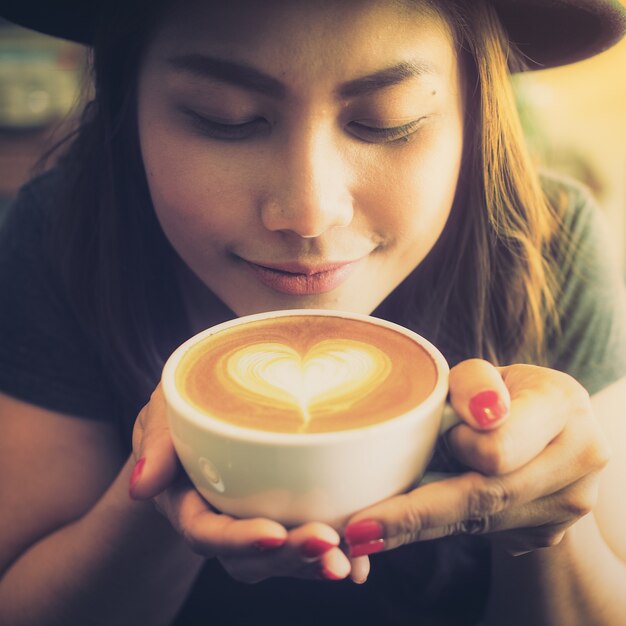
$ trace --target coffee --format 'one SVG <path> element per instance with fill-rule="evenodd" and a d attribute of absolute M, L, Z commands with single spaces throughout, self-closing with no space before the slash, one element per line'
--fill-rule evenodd
<path fill-rule="evenodd" d="M 241 326 L 232 326 L 208 336 L 188 350 L 176 368 L 175 383 L 184 400 L 206 414 L 237 426 L 264 431 L 291 433 L 316 433 L 356 429 L 402 415 L 425 400 L 437 384 L 437 370 L 431 355 L 412 339 L 394 329 L 358 320 L 326 315 L 288 316 L 253 321 Z"/>

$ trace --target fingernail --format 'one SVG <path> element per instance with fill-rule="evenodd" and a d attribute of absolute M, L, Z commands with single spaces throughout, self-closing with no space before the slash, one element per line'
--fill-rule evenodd
<path fill-rule="evenodd" d="M 311 559 L 317 558 L 336 546 L 335 545 L 320 539 L 314 537 L 305 541 L 299 550 L 304 557 Z"/>
<path fill-rule="evenodd" d="M 362 520 L 347 526 L 344 531 L 344 535 L 346 542 L 350 545 L 360 544 L 380 540 L 383 538 L 384 531 L 381 523 L 375 520 Z"/>
<path fill-rule="evenodd" d="M 134 497 L 134 490 L 139 480 L 145 464 L 145 457 L 141 457 L 136 463 L 134 467 L 130 478 L 129 489 L 129 493 L 131 497 Z"/>
<path fill-rule="evenodd" d="M 365 556 L 382 551 L 385 547 L 385 543 L 383 539 L 354 544 L 349 544 L 348 548 L 350 556 L 353 557 Z"/>
<path fill-rule="evenodd" d="M 320 570 L 320 573 L 321 577 L 327 580 L 336 581 L 341 580 L 346 577 L 344 577 L 336 574 L 330 570 L 324 567 Z"/>
<path fill-rule="evenodd" d="M 492 390 L 486 390 L 477 394 L 470 399 L 469 408 L 472 415 L 478 424 L 483 427 L 488 426 L 496 422 L 505 416 L 507 412 L 507 408 L 497 392 Z"/>
<path fill-rule="evenodd" d="M 273 550 L 279 548 L 285 544 L 286 539 L 284 538 L 267 537 L 269 538 L 264 538 L 257 541 L 253 544 L 256 549 L 260 551 L 264 551 Z"/>

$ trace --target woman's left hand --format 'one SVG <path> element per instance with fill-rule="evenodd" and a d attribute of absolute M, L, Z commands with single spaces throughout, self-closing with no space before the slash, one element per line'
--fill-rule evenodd
<path fill-rule="evenodd" d="M 355 515 L 345 529 L 345 537 L 351 557 L 362 556 L 417 541 L 433 539 L 456 534 L 487 534 L 512 555 L 558 544 L 569 526 L 592 509 L 597 497 L 600 471 L 608 461 L 608 448 L 601 430 L 593 414 L 588 393 L 572 377 L 557 371 L 530 365 L 518 365 L 496 368 L 481 360 L 471 359 L 453 368 L 450 377 L 451 404 L 464 421 L 446 434 L 450 453 L 470 469 L 467 473 L 423 486 L 375 505 Z"/>

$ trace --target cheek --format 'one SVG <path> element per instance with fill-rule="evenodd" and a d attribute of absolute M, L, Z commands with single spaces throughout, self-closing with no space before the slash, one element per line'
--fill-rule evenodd
<path fill-rule="evenodd" d="M 227 160 L 206 142 L 178 138 L 175 133 L 159 132 L 152 129 L 141 133 L 141 147 L 150 193 L 157 216 L 168 238 L 174 243 L 184 243 L 200 240 L 206 242 L 208 238 L 223 238 L 231 234 L 234 228 L 243 229 L 251 214 L 253 205 L 251 192 L 241 184 L 242 176 L 237 166 Z"/>
<path fill-rule="evenodd" d="M 431 247 L 441 233 L 450 212 L 456 190 L 460 169 L 463 142 L 460 130 L 456 126 L 450 129 L 418 137 L 405 146 L 399 146 L 399 156 L 379 161 L 375 175 L 377 182 L 373 185 L 375 206 L 379 207 L 378 211 L 388 228 L 392 230 L 398 240 L 419 240 L 421 249 L 424 245 Z"/>

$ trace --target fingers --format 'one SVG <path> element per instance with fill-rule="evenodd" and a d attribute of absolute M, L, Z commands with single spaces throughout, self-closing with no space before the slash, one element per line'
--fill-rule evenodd
<path fill-rule="evenodd" d="M 322 523 L 309 523 L 288 532 L 282 525 L 267 519 L 238 519 L 214 511 L 202 497 L 185 479 L 181 479 L 156 498 L 159 508 L 193 551 L 206 557 L 217 557 L 230 575 L 241 582 L 254 583 L 274 576 L 286 576 L 310 579 L 340 580 L 347 577 L 351 571 L 350 561 L 339 547 L 340 537 L 334 529 Z"/>
<path fill-rule="evenodd" d="M 541 462 L 529 463 L 519 470 L 504 476 L 487 476 L 472 472 L 421 487 L 409 493 L 395 497 L 359 513 L 345 530 L 350 556 L 359 556 L 394 548 L 407 543 L 434 539 L 455 534 L 487 534 L 498 533 L 502 540 L 506 539 L 509 551 L 519 553 L 553 545 L 559 540 L 566 528 L 591 510 L 597 500 L 599 473 L 605 462 L 603 455 L 586 453 L 572 456 L 569 463 L 563 463 L 563 449 L 579 448 L 574 436 L 564 436 L 543 452 Z"/>
<path fill-rule="evenodd" d="M 220 558 L 221 563 L 231 576 L 240 581 L 251 583 L 258 582 L 272 576 L 286 576 L 307 579 L 336 581 L 347 577 L 351 570 L 351 563 L 339 546 L 339 536 L 333 529 L 323 524 L 310 523 L 290 531 L 284 545 L 279 549 L 261 555 L 248 552 L 237 556 Z"/>
<path fill-rule="evenodd" d="M 287 537 L 287 531 L 283 526 L 273 521 L 262 519 L 252 519 L 240 520 L 214 511 L 186 479 L 182 478 L 156 498 L 157 505 L 178 533 L 182 536 L 193 551 L 207 557 L 236 554 L 246 551 L 257 551 L 270 550 L 283 545 Z"/>
<path fill-rule="evenodd" d="M 497 429 L 478 433 L 468 428 L 455 428 L 447 434 L 448 448 L 461 463 L 488 475 L 500 475 L 508 473 L 523 466 L 540 453 L 560 432 L 564 425 L 564 421 L 559 414 L 546 415 L 541 400 L 534 396 L 513 400 L 507 420 Z"/>
<path fill-rule="evenodd" d="M 545 510 L 534 519 L 532 507 L 515 503 L 513 497 L 498 479 L 485 477 L 475 473 L 470 473 L 419 488 L 413 492 L 393 498 L 359 514 L 345 530 L 350 556 L 361 556 L 395 548 L 416 541 L 426 541 L 456 534 L 485 534 L 514 528 L 538 525 L 545 522 Z"/>
<path fill-rule="evenodd" d="M 191 550 L 206 557 L 218 557 L 231 576 L 243 582 L 257 582 L 273 576 L 291 576 L 311 579 L 340 580 L 350 575 L 352 567 L 348 558 L 340 548 L 340 537 L 334 529 L 323 524 L 308 524 L 288 532 L 282 525 L 267 519 L 238 519 L 215 512 L 193 487 L 186 476 L 181 472 L 173 446 L 166 417 L 165 402 L 159 385 L 137 419 L 133 433 L 133 455 L 137 460 L 131 481 L 130 493 L 133 498 L 140 499 L 152 498 L 157 507 L 187 543 Z M 366 579 L 368 565 L 361 560 L 358 564 L 357 579 Z"/>
<path fill-rule="evenodd" d="M 581 423 L 572 431 L 585 435 L 594 421 L 588 419 L 590 412 L 590 403 L 585 390 L 572 378 L 559 372 L 534 366 L 519 365 L 502 369 L 503 381 L 509 387 L 511 400 L 508 416 L 496 429 L 480 432 L 462 426 L 453 429 L 446 435 L 449 448 L 453 455 L 464 464 L 490 475 L 509 473 L 523 466 L 539 455 L 554 439 L 562 433 L 568 423 L 577 420 Z M 586 443 L 579 438 L 578 447 L 585 447 Z M 561 463 L 572 455 L 563 453 Z M 598 438 L 589 434 L 589 442 Z M 544 480 L 538 477 L 542 485 Z M 572 452 L 579 448 L 571 448 Z"/>
<path fill-rule="evenodd" d="M 352 581 L 358 584 L 362 584 L 366 582 L 370 571 L 370 559 L 366 556 L 362 556 L 358 557 L 350 558 L 351 568 L 350 577 Z"/>
<path fill-rule="evenodd" d="M 597 497 L 598 475 L 608 458 L 607 448 L 591 410 L 588 396 L 582 387 L 568 375 L 535 366 L 513 366 L 497 370 L 479 359 L 459 364 L 451 373 L 451 399 L 455 409 L 467 423 L 456 426 L 447 434 L 450 450 L 465 464 L 479 470 L 424 486 L 371 507 L 355 516 L 344 532 L 351 557 L 360 557 L 415 541 L 429 540 L 454 534 L 494 534 L 511 552 L 520 553 L 557 543 L 569 525 L 590 511 Z M 476 397 L 489 399 L 484 390 L 494 392 L 508 408 L 508 414 L 485 408 L 489 402 L 475 402 Z"/>
<path fill-rule="evenodd" d="M 178 460 L 174 449 L 166 416 L 165 402 L 160 384 L 155 390 L 148 405 L 144 407 L 137 418 L 133 432 L 133 453 L 137 461 L 131 478 L 130 493 L 134 499 L 145 500 L 153 497 L 164 490 L 175 478 L 179 472 Z"/>
<path fill-rule="evenodd" d="M 505 508 L 509 503 L 511 496 L 497 479 L 484 477 L 472 472 L 452 478 L 429 484 L 407 493 L 389 499 L 361 512 L 351 520 L 344 532 L 351 556 L 363 556 L 416 541 L 434 539 L 451 533 L 444 530 L 462 521 L 494 515 Z"/>
<path fill-rule="evenodd" d="M 462 362 L 451 369 L 449 382 L 451 403 L 456 413 L 471 426 L 480 430 L 489 430 L 497 427 L 508 412 L 510 404 L 509 393 L 500 373 L 495 367 L 486 361 L 478 359 L 471 359 Z"/>

